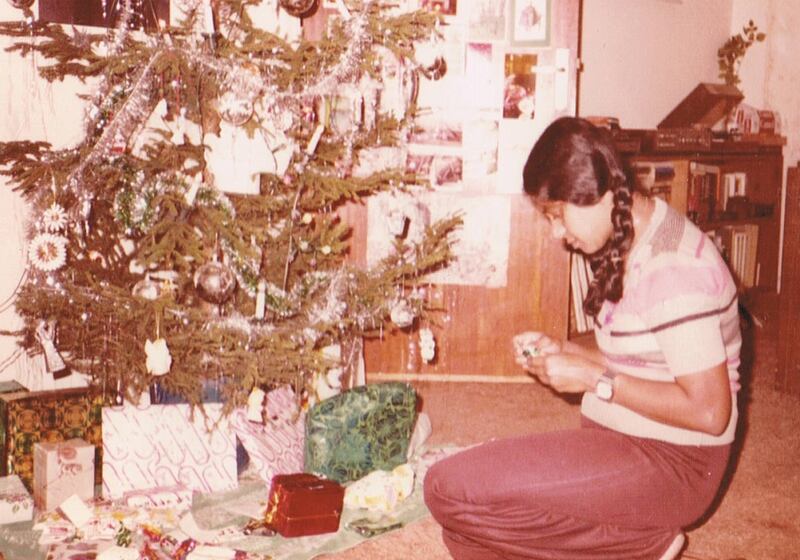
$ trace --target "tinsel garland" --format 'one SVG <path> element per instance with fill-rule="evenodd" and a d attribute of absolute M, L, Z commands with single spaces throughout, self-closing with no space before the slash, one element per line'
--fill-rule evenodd
<path fill-rule="evenodd" d="M 427 12 L 392 15 L 377 1 L 348 3 L 335 30 L 318 43 L 290 42 L 252 26 L 245 9 L 252 0 L 215 1 L 220 29 L 210 28 L 200 0 L 185 0 L 182 24 L 149 35 L 131 29 L 131 3 L 123 2 L 118 26 L 103 37 L 65 33 L 59 25 L 0 23 L 0 32 L 16 38 L 34 34 L 37 38 L 11 47 L 23 54 L 35 51 L 55 61 L 39 69 L 46 79 L 102 77 L 87 107 L 85 140 L 73 149 L 55 151 L 46 143 L 23 141 L 0 144 L 2 170 L 31 203 L 40 228 L 39 251 L 15 305 L 26 324 L 18 333 L 21 345 L 30 352 L 40 351 L 34 328 L 45 318 L 54 323 L 54 342 L 72 370 L 84 372 L 107 391 L 121 390 L 134 399 L 147 389 L 157 371 L 159 385 L 198 405 L 204 383 L 219 383 L 228 410 L 244 402 L 252 388 L 290 382 L 300 389 L 317 373 L 333 365 L 320 349 L 380 334 L 401 301 L 407 317 L 424 315 L 426 303 L 418 288 L 426 273 L 446 265 L 451 258 L 451 235 L 461 221 L 454 216 L 431 225 L 424 239 L 412 247 L 398 237 L 395 252 L 370 271 L 347 265 L 349 227 L 336 216 L 342 204 L 385 190 L 418 188 L 418 178 L 402 169 L 383 169 L 355 178 L 350 171 L 362 151 L 378 146 L 403 145 L 415 108 L 410 105 L 404 119 L 377 114 L 367 127 L 354 122 L 352 130 L 334 130 L 319 111 L 345 86 L 376 79 L 379 46 L 407 59 L 413 69 L 413 44 L 434 34 L 437 17 Z M 284 131 L 295 152 L 286 173 L 262 174 L 259 195 L 225 194 L 208 181 L 202 138 L 219 130 L 221 97 L 253 107 L 253 114 L 240 124 L 248 133 Z M 166 102 L 165 120 L 175 130 L 157 132 L 134 151 L 157 104 Z M 154 367 L 154 347 L 171 360 Z"/>

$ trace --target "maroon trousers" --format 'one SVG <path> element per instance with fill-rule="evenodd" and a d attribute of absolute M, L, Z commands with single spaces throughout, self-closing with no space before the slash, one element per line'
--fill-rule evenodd
<path fill-rule="evenodd" d="M 681 529 L 693 523 L 705 513 L 716 495 L 730 456 L 730 445 L 709 447 L 682 446 L 648 439 L 631 437 L 605 428 L 584 418 L 581 429 L 538 434 L 519 438 L 491 441 L 445 459 L 430 467 L 424 485 L 426 504 L 443 529 L 443 539 L 456 560 L 541 559 L 583 560 L 588 559 L 621 560 L 658 559 Z"/>

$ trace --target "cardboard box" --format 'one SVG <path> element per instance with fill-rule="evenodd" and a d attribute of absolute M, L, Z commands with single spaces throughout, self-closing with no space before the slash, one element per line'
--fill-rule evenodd
<path fill-rule="evenodd" d="M 95 453 L 94 446 L 79 438 L 75 438 L 64 442 L 39 442 L 34 445 L 34 502 L 37 508 L 47 511 L 57 508 L 61 503 L 74 494 L 83 500 L 91 500 L 94 496 L 94 463 Z"/>
<path fill-rule="evenodd" d="M 102 396 L 88 389 L 79 388 L 37 392 L 26 391 L 0 394 L 0 476 L 17 474 L 30 492 L 33 488 L 33 447 L 38 442 L 53 442 L 79 438 L 95 446 L 95 484 L 102 483 Z"/>
<path fill-rule="evenodd" d="M 32 520 L 34 505 L 33 499 L 17 475 L 13 475 L 0 478 L 0 524 L 13 523 Z"/>

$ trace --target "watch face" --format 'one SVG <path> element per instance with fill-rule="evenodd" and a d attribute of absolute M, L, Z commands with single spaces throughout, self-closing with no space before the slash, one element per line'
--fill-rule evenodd
<path fill-rule="evenodd" d="M 613 392 L 613 387 L 609 381 L 605 379 L 600 379 L 597 383 L 595 390 L 596 395 L 601 399 L 607 401 L 611 399 Z"/>

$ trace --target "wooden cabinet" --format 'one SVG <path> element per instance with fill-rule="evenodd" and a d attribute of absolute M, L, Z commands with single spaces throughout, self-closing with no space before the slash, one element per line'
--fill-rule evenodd
<path fill-rule="evenodd" d="M 785 208 L 785 218 L 783 242 L 783 262 L 779 300 L 776 386 L 779 390 L 800 395 L 800 338 L 797 334 L 797 329 L 800 322 L 800 253 L 800 167 L 793 167 L 788 169 Z"/>

